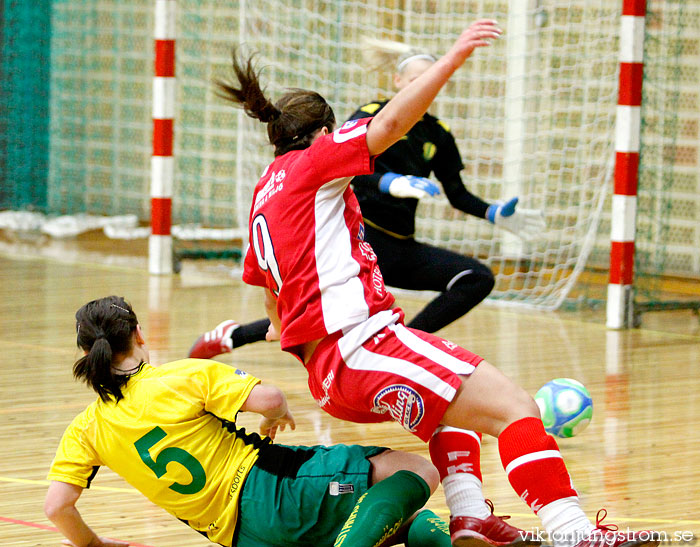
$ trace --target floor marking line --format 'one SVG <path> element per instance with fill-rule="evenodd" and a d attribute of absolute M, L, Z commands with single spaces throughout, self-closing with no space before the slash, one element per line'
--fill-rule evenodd
<path fill-rule="evenodd" d="M 0 516 L 0 522 L 4 522 L 23 526 L 30 527 L 52 532 L 61 533 L 58 529 L 54 527 L 36 523 L 5 517 Z M 129 547 L 155 547 L 153 546 L 139 543 L 129 542 Z M 119 540 L 112 538 L 105 538 L 114 541 L 127 541 L 125 540 Z"/>

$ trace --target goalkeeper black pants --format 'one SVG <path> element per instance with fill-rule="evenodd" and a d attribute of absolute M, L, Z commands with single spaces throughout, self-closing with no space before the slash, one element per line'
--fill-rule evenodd
<path fill-rule="evenodd" d="M 400 239 L 365 225 L 365 238 L 372 246 L 378 258 L 378 264 L 386 285 L 409 290 L 429 290 L 441 293 L 423 308 L 406 326 L 433 333 L 461 317 L 487 297 L 495 285 L 495 280 L 492 271 L 477 259 L 437 247 L 421 243 L 412 238 L 408 239 Z"/>

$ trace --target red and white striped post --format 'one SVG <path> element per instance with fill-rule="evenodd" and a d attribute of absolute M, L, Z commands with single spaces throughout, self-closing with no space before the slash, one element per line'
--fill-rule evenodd
<path fill-rule="evenodd" d="M 173 125 L 175 108 L 175 21 L 176 0 L 155 0 L 155 74 L 153 82 L 153 147 L 151 165 L 151 234 L 149 238 L 149 274 L 169 274 L 173 271 L 171 226 L 172 214 L 172 198 L 174 175 L 173 142 Z"/>
<path fill-rule="evenodd" d="M 640 143 L 643 70 L 643 53 L 645 26 L 646 0 L 623 0 L 620 37 L 620 70 L 615 142 L 616 155 L 614 193 L 612 198 L 610 270 L 607 297 L 607 327 L 617 329 L 630 327 L 633 309 L 633 285 L 638 177 Z"/>

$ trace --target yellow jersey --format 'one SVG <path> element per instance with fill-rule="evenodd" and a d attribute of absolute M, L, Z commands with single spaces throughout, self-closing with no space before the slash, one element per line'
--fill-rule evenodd
<path fill-rule="evenodd" d="M 117 403 L 97 400 L 76 417 L 65 430 L 47 479 L 88 487 L 99 466 L 106 465 L 155 503 L 217 543 L 231 545 L 237 518 L 239 494 L 244 480 L 258 456 L 259 447 L 270 441 L 254 433 L 248 434 L 235 428 L 236 415 L 259 379 L 224 364 L 206 360 L 184 359 L 156 367 L 144 363 L 122 388 L 124 398 Z"/>

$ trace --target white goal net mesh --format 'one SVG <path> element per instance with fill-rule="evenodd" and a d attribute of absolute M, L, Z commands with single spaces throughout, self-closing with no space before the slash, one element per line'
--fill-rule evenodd
<path fill-rule="evenodd" d="M 203 1 L 189 15 L 187 3 L 182 4 L 180 63 L 192 62 L 193 72 L 181 71 L 184 89 L 197 86 L 208 107 L 196 111 L 214 131 L 203 138 L 210 141 L 204 149 L 214 172 L 219 158 L 229 164 L 220 171 L 223 186 L 229 184 L 232 173 L 237 174 L 235 199 L 225 199 L 226 206 L 234 206 L 237 222 L 244 227 L 251 187 L 272 155 L 260 124 L 241 115 L 212 96 L 209 76 L 227 75 L 228 53 L 232 42 L 243 43 L 248 50 L 259 52 L 264 81 L 273 97 L 288 87 L 314 88 L 326 97 L 342 122 L 361 104 L 392 94 L 391 67 L 369 67 L 363 56 L 363 37 L 394 40 L 441 54 L 468 23 L 480 15 L 496 19 L 505 29 L 504 35 L 490 47 L 479 49 L 442 92 L 430 111 L 449 125 L 458 142 L 465 166 L 462 177 L 470 191 L 488 201 L 520 196 L 520 206 L 544 210 L 548 228 L 536 242 L 527 244 L 485 222 L 452 209 L 445 198 L 424 200 L 418 209 L 417 236 L 420 240 L 478 257 L 491 267 L 498 278 L 491 300 L 555 309 L 566 296 L 584 265 L 595 238 L 605 194 L 612 175 L 618 60 L 619 4 L 604 0 L 531 2 L 422 0 L 371 3 L 347 1 L 258 1 L 241 3 L 238 10 L 224 14 L 220 8 L 203 9 Z M 189 34 L 207 36 L 206 65 L 194 63 L 202 48 Z M 211 170 L 199 164 L 202 155 L 196 150 L 198 187 Z M 182 109 L 195 110 L 187 91 L 182 96 Z"/>

